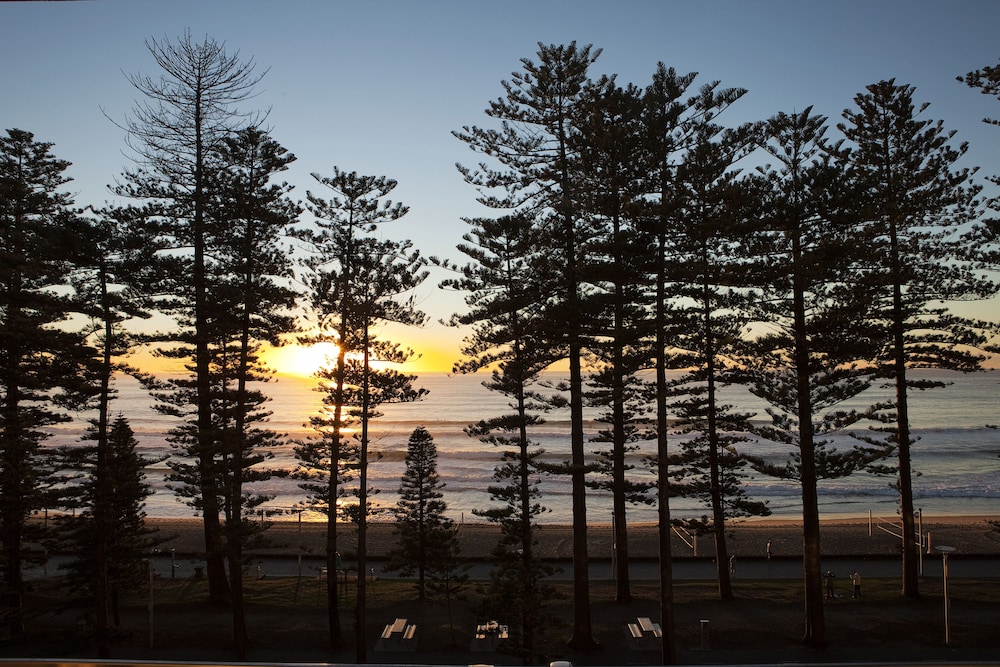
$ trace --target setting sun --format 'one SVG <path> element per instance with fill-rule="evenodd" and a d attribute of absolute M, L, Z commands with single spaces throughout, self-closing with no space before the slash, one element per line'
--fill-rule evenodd
<path fill-rule="evenodd" d="M 411 349 L 415 354 L 406 362 L 396 369 L 406 373 L 429 373 L 450 372 L 455 362 L 460 356 L 461 341 L 465 332 L 459 328 L 433 324 L 425 327 L 409 327 L 389 324 L 378 332 L 380 338 L 398 341 L 403 349 Z M 279 374 L 303 377 L 309 377 L 326 364 L 334 362 L 338 349 L 335 343 L 327 342 L 308 345 L 289 343 L 280 347 L 269 347 L 261 354 L 269 367 Z"/>
<path fill-rule="evenodd" d="M 318 343 L 310 346 L 291 344 L 269 350 L 266 355 L 268 363 L 277 373 L 307 377 L 312 376 L 318 369 L 334 361 L 338 348 L 334 343 Z"/>

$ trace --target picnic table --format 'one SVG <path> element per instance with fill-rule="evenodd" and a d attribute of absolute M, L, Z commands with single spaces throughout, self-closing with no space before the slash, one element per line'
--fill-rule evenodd
<path fill-rule="evenodd" d="M 397 618 L 391 623 L 386 625 L 380 637 L 375 646 L 375 651 L 416 651 L 415 636 L 417 625 L 408 623 L 406 618 Z"/>
<path fill-rule="evenodd" d="M 662 630 L 660 625 L 651 621 L 650 617 L 637 617 L 636 622 L 630 622 L 626 624 L 626 635 L 628 646 L 633 649 L 642 650 L 649 650 L 654 649 L 659 646 L 659 642 L 662 638 Z"/>
<path fill-rule="evenodd" d="M 470 646 L 470 650 L 474 652 L 495 652 L 500 641 L 508 639 L 509 633 L 508 625 L 502 624 L 495 620 L 491 620 L 486 623 L 477 625 L 475 636 Z"/>

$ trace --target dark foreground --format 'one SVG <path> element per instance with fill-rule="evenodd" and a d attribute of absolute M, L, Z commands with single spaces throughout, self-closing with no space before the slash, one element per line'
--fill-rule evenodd
<path fill-rule="evenodd" d="M 804 648 L 799 641 L 803 627 L 801 583 L 784 580 L 736 580 L 734 600 L 719 602 L 714 582 L 683 582 L 675 585 L 677 654 L 679 664 L 718 664 L 850 662 L 1000 662 L 1000 571 L 993 577 L 949 581 L 951 645 L 945 645 L 942 580 L 934 576 L 921 579 L 921 599 L 902 599 L 896 578 L 866 579 L 862 599 L 852 599 L 846 588 L 826 604 L 827 648 Z M 478 583 L 471 584 L 465 600 L 452 603 L 452 625 L 444 603 L 415 601 L 411 582 L 379 579 L 370 586 L 366 633 L 369 662 L 386 664 L 511 665 L 522 663 L 501 644 L 496 652 L 471 652 L 470 647 L 476 624 L 491 619 L 478 602 Z M 152 618 L 145 597 L 128 601 L 110 654 L 114 660 L 224 662 L 235 660 L 229 609 L 208 606 L 204 580 L 187 578 L 156 580 Z M 251 641 L 248 658 L 250 662 L 353 663 L 356 659 L 353 635 L 354 590 L 349 590 L 341 601 L 344 636 L 340 649 L 331 649 L 327 635 L 322 583 L 314 576 L 249 581 L 247 600 Z M 602 648 L 584 653 L 566 649 L 572 610 L 569 584 L 558 584 L 565 595 L 550 606 L 556 620 L 543 629 L 543 646 L 533 663 L 567 660 L 576 665 L 660 665 L 659 651 L 630 649 L 625 624 L 643 616 L 659 621 L 656 582 L 633 584 L 633 602 L 616 603 L 611 582 L 595 581 L 591 583 L 593 630 Z M 94 659 L 97 653 L 89 634 L 85 613 L 58 609 L 61 597 L 58 579 L 39 581 L 29 601 L 28 637 L 0 645 L 0 659 Z M 418 626 L 411 651 L 379 651 L 374 648 L 384 626 L 399 616 Z"/>

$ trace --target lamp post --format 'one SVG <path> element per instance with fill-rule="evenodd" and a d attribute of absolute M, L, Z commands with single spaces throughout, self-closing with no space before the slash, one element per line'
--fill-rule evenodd
<path fill-rule="evenodd" d="M 942 554 L 943 564 L 943 586 L 944 608 L 945 632 L 945 639 L 946 645 L 950 645 L 950 631 L 949 612 L 950 604 L 948 590 L 948 555 L 956 550 L 953 546 L 938 546 L 934 548 Z"/>

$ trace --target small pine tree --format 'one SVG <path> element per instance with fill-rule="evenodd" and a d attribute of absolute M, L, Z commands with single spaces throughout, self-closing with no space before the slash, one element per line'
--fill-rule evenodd
<path fill-rule="evenodd" d="M 144 468 L 153 461 L 137 453 L 138 443 L 127 419 L 120 414 L 110 425 L 108 436 L 107 470 L 111 473 L 107 485 L 111 492 L 106 500 L 104 526 L 98 526 L 95 511 L 97 479 L 88 472 L 96 468 L 97 450 L 94 446 L 67 448 L 63 462 L 68 468 L 84 473 L 68 497 L 67 505 L 81 508 L 78 514 L 59 517 L 63 529 L 60 533 L 69 546 L 69 551 L 79 555 L 66 565 L 74 591 L 81 600 L 93 598 L 98 566 L 106 568 L 107 576 L 109 612 L 115 626 L 120 625 L 119 600 L 121 593 L 135 590 L 144 584 L 147 573 L 146 561 L 152 548 L 161 541 L 153 535 L 156 531 L 145 526 L 144 502 L 152 493 L 152 489 L 145 479 Z M 104 538 L 106 559 L 102 564 L 96 556 L 96 542 Z M 91 427 L 84 437 L 87 441 L 97 439 L 96 427 Z"/>
<path fill-rule="evenodd" d="M 427 574 L 428 580 L 426 584 L 428 596 L 442 602 L 446 607 L 452 646 L 457 646 L 452 601 L 463 597 L 469 581 L 468 571 L 472 567 L 470 563 L 464 563 L 460 561 L 461 546 L 458 540 L 457 530 L 452 530 L 447 533 L 446 539 L 447 543 L 442 545 L 441 558 L 430 565 Z"/>
<path fill-rule="evenodd" d="M 415 429 L 409 439 L 404 471 L 399 489 L 400 498 L 396 506 L 398 545 L 391 553 L 388 567 L 407 576 L 417 573 L 417 590 L 420 601 L 426 599 L 426 581 L 429 573 L 436 570 L 438 564 L 452 560 L 457 546 L 454 522 L 444 515 L 447 508 L 442 491 L 445 485 L 440 479 L 437 470 L 437 450 L 431 434 L 422 426 Z"/>

